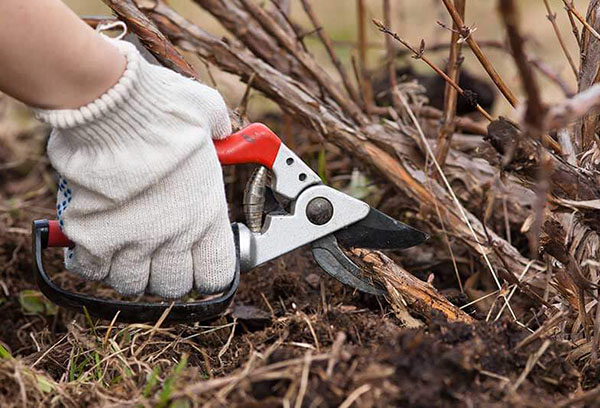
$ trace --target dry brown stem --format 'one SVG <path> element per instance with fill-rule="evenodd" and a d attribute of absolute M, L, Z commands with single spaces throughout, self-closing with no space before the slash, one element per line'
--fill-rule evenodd
<path fill-rule="evenodd" d="M 553 12 L 547 0 L 543 0 L 547 11 L 547 18 L 550 22 L 563 52 L 565 55 L 573 72 L 576 77 L 578 76 L 578 71 L 573 59 L 568 50 L 560 32 L 560 30 L 556 22 L 556 13 Z"/>
<path fill-rule="evenodd" d="M 428 321 L 440 313 L 444 315 L 449 321 L 468 323 L 473 323 L 474 319 L 456 306 L 451 303 L 444 297 L 431 285 L 418 279 L 380 252 L 361 249 L 355 249 L 351 252 L 357 256 L 366 273 L 371 272 L 371 277 L 387 289 L 389 301 L 392 303 L 405 304 L 415 313 L 423 317 Z"/>
<path fill-rule="evenodd" d="M 413 58 L 422 60 L 424 62 L 429 66 L 439 75 L 462 96 L 466 98 L 469 97 L 462 88 L 441 69 L 428 58 L 424 55 L 425 49 L 424 41 L 422 41 L 418 50 L 412 46 L 403 39 L 395 32 L 392 31 L 381 22 L 374 19 L 373 23 L 378 27 L 380 31 L 392 37 L 413 53 Z M 489 113 L 478 104 L 475 104 L 475 107 L 487 120 L 492 121 L 493 119 Z"/>
<path fill-rule="evenodd" d="M 571 12 L 567 7 L 567 14 L 571 26 L 572 32 L 578 45 L 582 44 L 581 43 L 581 40 L 580 33 L 572 13 Z"/>
<path fill-rule="evenodd" d="M 358 101 L 359 97 L 356 90 L 350 81 L 345 69 L 342 64 L 335 51 L 331 40 L 323 29 L 321 24 L 313 10 L 308 0 L 301 0 L 302 4 L 306 13 L 311 21 L 315 29 L 318 36 L 322 42 L 332 62 L 336 68 L 348 93 L 352 100 Z"/>
<path fill-rule="evenodd" d="M 527 96 L 527 105 L 524 119 L 526 124 L 530 127 L 531 136 L 536 140 L 539 140 L 542 132 L 542 122 L 545 109 L 542 102 L 538 85 L 531 66 L 528 62 L 524 49 L 524 41 L 519 28 L 519 17 L 514 0 L 499 0 L 499 10 L 507 31 L 508 38 L 515 63 L 518 69 L 522 80 L 522 84 Z"/>
<path fill-rule="evenodd" d="M 454 6 L 451 0 L 442 0 L 453 21 L 456 26 L 460 27 L 461 36 L 467 43 L 492 80 L 511 105 L 515 108 L 518 104 L 518 100 L 495 69 L 477 42 L 473 37 L 471 29 L 465 25 L 458 11 Z"/>
<path fill-rule="evenodd" d="M 579 20 L 582 25 L 595 37 L 600 41 L 600 35 L 595 28 L 590 25 L 587 20 L 583 18 L 583 16 L 579 13 L 574 4 L 572 0 L 562 0 L 570 14 L 574 15 L 577 20 Z"/>
<path fill-rule="evenodd" d="M 390 91 L 393 105 L 396 111 L 401 111 L 401 103 L 399 100 L 397 92 L 398 92 L 397 85 L 398 87 L 394 54 L 394 47 L 392 39 L 388 36 L 385 37 L 386 51 L 386 61 L 389 80 Z M 383 0 L 383 13 L 384 23 L 386 26 L 390 26 L 391 22 L 392 9 L 390 0 Z"/>
<path fill-rule="evenodd" d="M 524 49 L 524 41 L 519 28 L 519 17 L 515 2 L 511 0 L 499 0 L 499 11 L 505 25 L 513 57 L 521 77 L 521 81 L 527 96 L 527 105 L 524 117 L 525 135 L 536 141 L 541 141 L 546 146 L 550 145 L 553 140 L 543 132 L 543 118 L 545 110 L 541 97 L 539 88 L 531 66 L 528 61 Z M 529 232 L 530 251 L 535 255 L 538 251 L 539 236 L 542 226 L 548 193 L 550 185 L 548 181 L 548 174 L 552 172 L 551 162 L 544 159 L 546 155 L 544 149 L 539 145 L 537 154 L 540 164 L 537 176 L 536 191 L 536 198 L 534 206 L 534 220 Z"/>
<path fill-rule="evenodd" d="M 581 37 L 581 56 L 578 89 L 578 92 L 583 92 L 591 88 L 599 81 L 600 75 L 600 42 L 597 37 L 593 35 L 591 30 L 583 29 Z M 575 134 L 577 143 L 578 153 L 588 151 L 594 144 L 600 122 L 600 118 L 596 112 L 591 112 L 581 118 L 581 122 L 576 128 Z M 600 19 L 596 19 L 600 8 L 600 0 L 591 0 L 588 7 L 587 14 L 588 25 L 595 28 L 600 29 Z"/>
<path fill-rule="evenodd" d="M 456 110 L 458 94 L 456 90 L 448 83 L 446 83 L 444 98 L 444 110 L 443 121 L 438 132 L 437 144 L 435 157 L 443 169 L 447 155 L 450 148 L 452 137 L 455 131 L 456 126 L 454 122 L 456 115 Z M 458 84 L 460 74 L 461 54 L 461 47 L 459 27 L 453 23 L 453 28 L 451 32 L 450 49 L 447 66 L 448 77 Z M 466 3 L 466 0 L 454 0 L 455 6 L 462 19 L 464 19 Z"/>
<path fill-rule="evenodd" d="M 186 76 L 198 79 L 198 75 L 192 67 L 158 29 L 155 24 L 144 15 L 138 12 L 136 6 L 131 2 L 125 2 L 117 0 L 103 0 L 105 4 L 111 8 L 115 13 L 125 21 L 130 31 L 136 34 L 146 48 L 164 65 L 169 68 Z"/>
<path fill-rule="evenodd" d="M 539 72 L 558 85 L 566 97 L 572 97 L 575 93 L 575 92 L 571 85 L 566 82 L 561 76 L 560 73 L 556 72 L 550 65 L 540 60 L 530 56 L 528 59 L 529 63 L 533 65 Z"/>
<path fill-rule="evenodd" d="M 368 70 L 368 50 L 366 36 L 366 30 L 367 20 L 364 0 L 356 0 L 357 12 L 357 24 L 358 34 L 357 45 L 358 51 L 359 73 L 361 78 L 362 90 L 362 94 L 365 106 L 367 112 L 371 113 L 375 107 L 373 91 Z"/>
<path fill-rule="evenodd" d="M 577 94 L 573 97 L 551 107 L 545 116 L 545 121 L 544 125 L 546 129 L 559 129 L 567 126 L 572 123 L 584 118 L 589 114 L 594 114 L 595 110 L 600 108 L 600 84 L 596 84 L 586 90 Z"/>
<path fill-rule="evenodd" d="M 487 130 L 485 126 L 479 122 L 477 122 L 468 117 L 456 116 L 455 118 L 455 122 L 457 129 L 460 129 L 475 135 L 481 135 L 483 136 L 487 135 Z M 419 109 L 418 113 L 421 117 L 430 119 L 441 120 L 443 116 L 443 112 L 433 107 L 428 106 L 424 106 Z"/>
<path fill-rule="evenodd" d="M 496 50 L 503 51 L 507 51 L 506 46 L 503 42 L 496 40 L 481 40 L 477 43 L 483 48 L 490 48 Z M 435 42 L 428 44 L 427 49 L 429 53 L 436 52 L 444 52 L 450 48 L 452 44 L 445 41 L 443 42 Z M 394 55 L 400 56 L 404 56 L 410 54 L 410 51 L 403 48 L 397 48 Z"/>

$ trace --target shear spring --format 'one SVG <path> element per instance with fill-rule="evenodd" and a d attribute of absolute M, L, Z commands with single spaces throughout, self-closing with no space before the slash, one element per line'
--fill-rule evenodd
<path fill-rule="evenodd" d="M 266 167 L 261 166 L 255 169 L 247 183 L 244 191 L 243 206 L 247 227 L 253 232 L 260 232 L 262 227 L 262 219 L 265 202 L 265 190 L 269 173 Z"/>

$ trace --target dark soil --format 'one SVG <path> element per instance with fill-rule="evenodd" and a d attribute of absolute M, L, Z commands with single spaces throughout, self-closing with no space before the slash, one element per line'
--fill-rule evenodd
<path fill-rule="evenodd" d="M 27 290 L 37 290 L 33 281 L 29 229 L 31 219 L 53 216 L 53 175 L 41 155 L 24 171 L 17 169 L 0 172 L 0 317 L 0 342 L 12 356 L 0 357 L 0 406 L 97 406 L 103 405 L 169 406 L 279 406 L 327 407 L 355 401 L 353 406 L 475 407 L 480 406 L 552 406 L 580 387 L 580 373 L 565 359 L 572 346 L 554 340 L 517 389 L 513 387 L 525 369 L 529 357 L 541 347 L 541 339 L 520 350 L 514 348 L 529 332 L 507 319 L 495 323 L 451 324 L 442 319 L 432 321 L 419 330 L 403 328 L 383 299 L 355 292 L 324 275 L 312 260 L 310 250 L 305 247 L 243 275 L 233 308 L 209 328 L 192 323 L 152 329 L 152 325 L 129 325 L 87 321 L 85 317 L 63 309 L 29 314 L 18 300 Z M 80 291 L 100 290 L 110 296 L 110 290 L 91 283 L 84 283 L 62 271 L 61 251 L 52 251 L 45 260 L 61 284 Z M 0 141 L 0 166 L 16 153 Z M 26 142 L 43 147 L 44 133 L 26 138 Z"/>

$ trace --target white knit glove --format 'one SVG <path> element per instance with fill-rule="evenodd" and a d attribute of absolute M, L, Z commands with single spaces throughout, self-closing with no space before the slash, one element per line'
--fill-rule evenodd
<path fill-rule="evenodd" d="M 36 110 L 37 117 L 54 127 L 48 145 L 48 153 L 51 163 L 61 176 L 58 194 L 57 213 L 64 232 L 77 246 L 64 252 L 67 269 L 91 280 L 104 280 L 121 294 L 137 294 L 144 291 L 168 298 L 181 297 L 195 286 L 202 293 L 216 293 L 226 288 L 234 277 L 235 255 L 233 236 L 228 218 L 221 167 L 211 138 L 224 138 L 232 132 L 225 102 L 217 91 L 162 67 L 152 65 L 143 59 L 132 44 L 110 39 L 127 58 L 127 68 L 119 82 L 102 96 L 88 105 L 75 110 Z"/>

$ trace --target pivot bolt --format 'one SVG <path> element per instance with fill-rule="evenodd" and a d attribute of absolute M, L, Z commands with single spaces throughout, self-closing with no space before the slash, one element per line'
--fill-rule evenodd
<path fill-rule="evenodd" d="M 325 198 L 321 197 L 316 197 L 311 200 L 308 204 L 306 210 L 306 215 L 310 222 L 316 225 L 321 225 L 325 224 L 332 218 L 333 214 L 333 207 L 329 200 Z"/>

